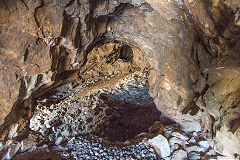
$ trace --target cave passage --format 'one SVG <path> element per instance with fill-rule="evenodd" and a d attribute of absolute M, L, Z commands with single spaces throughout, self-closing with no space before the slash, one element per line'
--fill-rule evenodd
<path fill-rule="evenodd" d="M 174 123 L 166 118 L 161 118 L 162 114 L 157 108 L 152 98 L 149 94 L 149 87 L 148 78 L 150 70 L 150 66 L 141 51 L 129 45 L 120 43 L 108 43 L 93 49 L 88 55 L 85 67 L 79 73 L 81 77 L 71 84 L 67 84 L 57 88 L 47 95 L 40 97 L 37 101 L 38 104 L 36 108 L 35 114 L 31 120 L 30 126 L 32 130 L 39 131 L 43 134 L 52 134 L 56 137 L 54 132 L 65 133 L 63 136 L 69 136 L 70 133 L 81 134 L 93 134 L 106 139 L 112 142 L 124 142 L 128 140 L 132 140 L 140 134 L 147 134 L 150 128 L 154 123 L 158 122 L 165 126 Z M 43 120 L 38 120 L 40 116 Z M 52 127 L 54 128 L 52 132 Z"/>

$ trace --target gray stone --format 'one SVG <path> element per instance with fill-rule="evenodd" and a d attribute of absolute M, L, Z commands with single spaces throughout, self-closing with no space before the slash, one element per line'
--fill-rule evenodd
<path fill-rule="evenodd" d="M 12 158 L 21 147 L 21 143 L 17 142 L 19 143 L 11 144 L 10 147 L 9 147 L 7 152 L 3 159 L 4 160 L 8 160 Z"/>

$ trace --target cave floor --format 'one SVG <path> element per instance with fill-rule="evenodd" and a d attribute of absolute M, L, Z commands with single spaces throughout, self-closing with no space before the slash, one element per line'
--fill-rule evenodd
<path fill-rule="evenodd" d="M 57 88 L 50 94 L 40 97 L 36 100 L 37 104 L 36 108 L 28 126 L 15 139 L 15 144 L 21 144 L 17 148 L 19 152 L 11 159 L 42 159 L 46 160 L 63 159 L 167 159 L 219 159 L 223 158 L 211 148 L 210 143 L 206 141 L 200 133 L 186 133 L 181 130 L 178 125 L 164 116 L 156 107 L 151 97 L 148 93 L 148 86 L 147 75 L 143 73 L 133 73 L 125 76 L 117 80 L 113 79 L 107 83 L 89 86 L 87 90 L 79 86 L 74 87 L 71 83 Z"/>

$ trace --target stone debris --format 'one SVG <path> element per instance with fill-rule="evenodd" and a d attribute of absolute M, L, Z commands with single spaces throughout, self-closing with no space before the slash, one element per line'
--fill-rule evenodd
<path fill-rule="evenodd" d="M 193 146 L 189 147 L 185 147 L 186 152 L 189 153 L 193 151 L 199 152 L 200 153 L 203 149 L 201 147 L 197 146 Z"/>
<path fill-rule="evenodd" d="M 200 153 L 192 151 L 193 152 L 188 153 L 188 158 L 191 160 L 196 160 L 201 158 Z"/>
<path fill-rule="evenodd" d="M 164 136 L 160 135 L 157 136 L 152 139 L 148 140 L 149 144 L 154 147 L 156 151 L 161 158 L 165 158 L 169 156 L 170 154 L 170 147 L 168 141 Z"/>
<path fill-rule="evenodd" d="M 125 159 L 148 159 L 153 160 L 157 159 L 170 160 L 190 159 L 194 160 L 202 158 L 206 155 L 208 158 L 217 159 L 221 155 L 216 153 L 202 136 L 200 132 L 191 132 L 187 133 L 180 129 L 181 127 L 176 124 L 171 124 L 163 126 L 158 120 L 150 126 L 147 131 L 139 133 L 132 139 L 128 139 L 123 142 L 116 141 L 112 142 L 105 137 L 101 137 L 95 134 L 99 125 L 106 124 L 109 116 L 108 109 L 111 107 L 118 107 L 109 105 L 105 102 L 116 102 L 112 100 L 118 99 L 120 103 L 127 104 L 133 102 L 139 103 L 140 107 L 151 104 L 152 100 L 148 93 L 147 73 L 139 73 L 127 76 L 119 81 L 117 85 L 93 88 L 91 93 L 81 94 L 84 92 L 82 87 L 73 88 L 71 85 L 67 85 L 59 87 L 54 95 L 37 100 L 38 105 L 33 116 L 30 121 L 30 134 L 27 139 L 19 142 L 16 139 L 10 140 L 6 143 L 1 142 L 0 151 L 1 158 L 9 159 L 13 157 L 17 159 L 31 154 L 44 153 L 48 153 L 51 157 L 55 152 L 63 159 Z M 116 114 L 111 118 L 116 118 L 121 115 L 115 111 L 110 114 Z M 36 143 L 37 139 L 42 140 Z"/>
<path fill-rule="evenodd" d="M 210 146 L 208 142 L 209 141 L 202 141 L 198 142 L 199 146 L 203 149 L 203 153 L 204 152 L 208 150 Z"/>
<path fill-rule="evenodd" d="M 176 137 L 184 141 L 186 141 L 190 138 L 186 136 L 185 136 L 178 132 L 172 132 L 170 135 L 174 137 Z"/>
<path fill-rule="evenodd" d="M 178 144 L 182 146 L 183 145 L 187 143 L 187 142 L 182 140 L 182 139 L 177 138 L 179 137 L 172 137 L 169 141 L 169 143 L 172 147 L 174 144 Z"/>
<path fill-rule="evenodd" d="M 188 142 L 191 143 L 196 143 L 196 141 L 193 136 Z"/>
<path fill-rule="evenodd" d="M 188 158 L 187 155 L 186 151 L 182 150 L 179 150 L 175 151 L 172 155 L 171 159 L 174 160 L 184 160 Z"/>

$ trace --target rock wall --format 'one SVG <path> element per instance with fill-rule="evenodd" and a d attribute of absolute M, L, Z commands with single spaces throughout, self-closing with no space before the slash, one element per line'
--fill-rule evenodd
<path fill-rule="evenodd" d="M 46 93 L 53 88 L 78 78 L 85 64 L 87 55 L 94 47 L 110 41 L 116 41 L 132 45 L 140 49 L 144 54 L 153 69 L 150 74 L 149 80 L 150 86 L 150 93 L 158 109 L 177 122 L 187 131 L 202 130 L 205 136 L 216 141 L 216 149 L 220 152 L 233 157 L 240 152 L 239 141 L 239 88 L 239 53 L 239 11 L 240 5 L 237 0 L 216 1 L 212 0 L 187 0 L 183 1 L 179 0 L 174 1 L 168 0 L 159 1 L 151 0 L 103 0 L 99 1 L 85 0 L 81 1 L 75 0 L 39 0 L 33 1 L 21 0 L 2 0 L 0 4 L 0 91 L 1 98 L 0 119 L 2 139 L 5 139 L 11 125 L 18 123 L 18 131 L 24 126 L 31 116 L 34 106 L 32 102 L 34 98 Z M 231 147 L 235 146 L 234 150 L 228 148 L 226 143 L 228 140 L 232 143 Z"/>
<path fill-rule="evenodd" d="M 239 121 L 239 90 L 239 40 L 240 36 L 239 13 L 239 9 L 240 5 L 239 1 L 229 0 L 225 1 L 187 1 L 185 2 L 190 14 L 189 19 L 194 20 L 191 22 L 197 26 L 195 29 L 207 48 L 210 57 L 211 57 L 207 64 L 205 59 L 199 55 L 199 64 L 202 71 L 202 74 L 207 75 L 207 84 L 209 87 L 203 97 L 205 104 L 202 106 L 206 107 L 206 111 L 212 121 L 212 126 L 213 138 L 215 142 L 215 148 L 216 150 L 229 156 L 235 157 L 239 154 L 240 148 L 239 143 L 240 134 Z"/>

